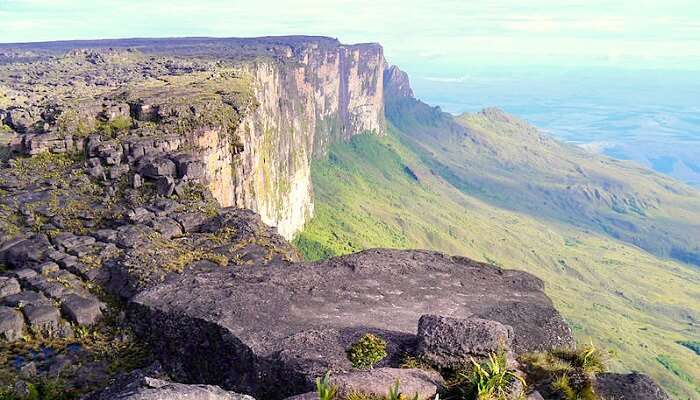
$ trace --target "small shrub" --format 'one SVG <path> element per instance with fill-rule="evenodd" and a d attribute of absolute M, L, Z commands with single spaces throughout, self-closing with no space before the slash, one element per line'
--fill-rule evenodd
<path fill-rule="evenodd" d="M 500 352 L 497 354 L 490 354 L 487 362 L 481 364 L 472 360 L 473 367 L 471 379 L 468 382 L 469 386 L 469 390 L 477 400 L 506 400 L 512 398 L 511 390 L 515 381 L 519 381 L 525 388 L 526 384 L 522 377 L 507 369 L 507 364 L 505 352 Z"/>
<path fill-rule="evenodd" d="M 576 400 L 577 396 L 575 391 L 571 386 L 568 375 L 561 375 L 554 380 L 551 385 L 552 389 L 559 392 L 563 395 L 565 400 Z"/>
<path fill-rule="evenodd" d="M 401 368 L 410 369 L 421 369 L 429 371 L 434 371 L 435 369 L 431 364 L 419 356 L 415 356 L 408 354 L 403 357 L 400 366 Z"/>
<path fill-rule="evenodd" d="M 353 367 L 362 369 L 373 368 L 373 366 L 387 356 L 386 347 L 387 343 L 381 338 L 368 332 L 347 350 L 347 356 L 353 366 Z"/>
<path fill-rule="evenodd" d="M 319 400 L 334 400 L 336 396 L 337 392 L 337 387 L 330 384 L 330 371 L 328 371 L 323 378 L 316 378 L 316 390 L 318 394 Z"/>
<path fill-rule="evenodd" d="M 557 349 L 544 353 L 536 353 L 523 356 L 520 360 L 528 374 L 528 378 L 538 382 L 545 382 L 550 381 L 550 387 L 561 395 L 565 400 L 594 400 L 598 398 L 594 393 L 593 386 L 595 375 L 606 370 L 608 354 L 597 348 L 592 343 L 577 349 Z"/>

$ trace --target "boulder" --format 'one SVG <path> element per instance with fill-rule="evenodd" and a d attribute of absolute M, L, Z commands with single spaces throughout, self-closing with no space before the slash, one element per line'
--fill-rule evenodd
<path fill-rule="evenodd" d="M 286 398 L 285 400 L 319 400 L 319 396 L 317 392 L 306 392 L 308 393 L 304 393 Z"/>
<path fill-rule="evenodd" d="M 10 341 L 16 340 L 22 337 L 22 332 L 24 325 L 24 320 L 21 313 L 17 310 L 8 307 L 0 306 L 0 337 L 5 340 Z"/>
<path fill-rule="evenodd" d="M 191 385 L 172 382 L 156 378 L 146 377 L 139 377 L 128 382 L 115 385 L 99 393 L 88 396 L 86 400 L 255 400 L 251 397 L 246 395 L 225 391 L 216 386 L 204 385 Z"/>
<path fill-rule="evenodd" d="M 656 384 L 652 379 L 645 375 L 637 373 L 626 374 L 608 373 L 598 374 L 595 385 L 596 393 L 602 398 L 609 400 L 669 400 L 670 398 L 663 389 Z"/>
<path fill-rule="evenodd" d="M 175 161 L 177 172 L 177 177 L 182 178 L 187 177 L 194 180 L 203 178 L 205 174 L 205 166 L 203 162 L 194 156 L 190 154 L 182 154 L 173 158 L 174 163 Z"/>
<path fill-rule="evenodd" d="M 456 367 L 469 363 L 471 358 L 481 359 L 500 351 L 510 352 L 514 336 L 513 328 L 496 321 L 477 318 L 460 319 L 431 315 L 423 315 L 418 322 L 418 338 L 417 353 L 427 361 L 434 365 L 444 368 Z"/>
<path fill-rule="evenodd" d="M 21 290 L 19 283 L 16 278 L 4 277 L 0 277 L 0 298 L 11 295 L 19 293 Z"/>
<path fill-rule="evenodd" d="M 146 177 L 154 179 L 161 177 L 171 177 L 176 175 L 176 166 L 170 159 L 166 158 L 158 158 L 147 163 L 138 171 L 140 175 Z"/>
<path fill-rule="evenodd" d="M 352 393 L 361 393 L 380 398 L 387 395 L 390 388 L 399 382 L 399 392 L 403 394 L 406 399 L 413 399 L 416 394 L 420 400 L 432 398 L 445 383 L 439 373 L 417 369 L 389 368 L 378 368 L 365 371 L 359 371 L 330 376 L 331 384 L 337 386 L 339 398 L 345 398 Z"/>
<path fill-rule="evenodd" d="M 60 313 L 53 305 L 43 304 L 30 304 L 22 308 L 22 311 L 32 331 L 36 333 L 49 334 L 58 331 L 60 319 Z"/>
<path fill-rule="evenodd" d="M 371 332 L 387 340 L 388 357 L 376 367 L 397 366 L 403 353 L 414 350 L 416 326 L 421 315 L 436 312 L 458 318 L 478 317 L 492 319 L 512 326 L 515 332 L 513 347 L 516 352 L 534 351 L 574 345 L 571 332 L 544 293 L 542 281 L 524 272 L 505 270 L 464 258 L 425 251 L 370 250 L 318 263 L 253 265 L 242 268 L 212 268 L 189 271 L 173 276 L 133 297 L 129 307 L 129 316 L 138 334 L 149 341 L 154 352 L 177 380 L 216 383 L 228 389 L 276 399 L 314 390 L 314 379 L 329 370 L 340 371 L 352 369 L 345 353 L 348 347 L 366 333 Z M 201 226 L 203 232 L 224 222 L 224 217 Z"/>
<path fill-rule="evenodd" d="M 26 265 L 36 264 L 44 259 L 48 250 L 52 246 L 45 236 L 41 235 L 38 235 L 31 238 L 27 239 L 15 244 L 7 250 L 6 258 L 9 265 L 15 268 L 20 268 Z"/>
<path fill-rule="evenodd" d="M 70 294 L 65 297 L 61 306 L 64 315 L 71 321 L 81 325 L 90 325 L 98 321 L 102 316 L 101 307 L 102 309 L 102 304 L 97 300 L 93 298 L 88 298 L 73 294 Z"/>
<path fill-rule="evenodd" d="M 167 197 L 171 196 L 174 193 L 176 184 L 173 178 L 169 176 L 162 176 L 157 179 L 156 184 L 156 190 L 159 195 Z"/>

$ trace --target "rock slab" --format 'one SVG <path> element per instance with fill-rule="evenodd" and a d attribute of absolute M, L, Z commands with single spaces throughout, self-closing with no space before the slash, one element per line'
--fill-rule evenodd
<path fill-rule="evenodd" d="M 407 399 L 413 399 L 416 394 L 419 400 L 423 400 L 434 397 L 437 392 L 444 384 L 442 377 L 435 371 L 430 372 L 418 369 L 386 368 L 378 368 L 373 370 L 353 372 L 330 376 L 331 384 L 337 386 L 339 398 L 345 398 L 352 393 L 360 393 L 381 398 L 387 396 L 389 388 L 399 382 L 399 391 Z"/>
<path fill-rule="evenodd" d="M 670 400 L 669 395 L 650 378 L 646 375 L 635 373 L 627 374 L 605 373 L 597 376 L 596 385 L 596 393 L 603 398 L 607 400 Z"/>
<path fill-rule="evenodd" d="M 487 357 L 500 351 L 510 352 L 514 335 L 513 328 L 496 321 L 477 318 L 459 319 L 433 315 L 425 315 L 420 318 L 418 325 L 418 341 L 417 352 L 420 356 L 434 365 L 445 368 L 456 367 L 469 363 L 472 358 L 479 359 Z"/>
<path fill-rule="evenodd" d="M 194 274 L 185 273 L 138 294 L 131 300 L 129 316 L 139 334 L 146 338 L 170 374 L 177 380 L 221 385 L 227 389 L 253 394 L 257 397 L 277 399 L 314 390 L 314 379 L 329 370 L 346 371 L 352 369 L 346 355 L 347 348 L 366 332 L 374 333 L 388 342 L 388 357 L 376 367 L 397 366 L 402 353 L 415 350 L 417 322 L 422 315 L 435 313 L 458 318 L 476 317 L 495 320 L 514 328 L 513 349 L 517 352 L 542 350 L 573 345 L 571 332 L 544 293 L 542 281 L 524 272 L 505 270 L 463 258 L 424 251 L 369 250 L 319 263 L 260 266 L 232 269 L 214 268 Z"/>
<path fill-rule="evenodd" d="M 140 377 L 122 385 L 117 385 L 98 394 L 88 397 L 89 400 L 254 400 L 251 396 L 225 391 L 216 386 L 206 385 L 191 385 L 172 382 L 156 378 L 146 377 Z"/>

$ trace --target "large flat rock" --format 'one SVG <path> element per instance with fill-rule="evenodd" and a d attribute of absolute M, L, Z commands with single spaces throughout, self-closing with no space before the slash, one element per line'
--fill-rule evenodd
<path fill-rule="evenodd" d="M 389 357 L 378 366 L 396 366 L 401 354 L 414 348 L 418 321 L 422 314 L 435 314 L 460 318 L 475 317 L 495 320 L 514 328 L 513 348 L 517 353 L 573 345 L 571 332 L 543 291 L 543 282 L 527 273 L 501 269 L 467 259 L 423 251 L 369 250 L 319 263 L 207 269 L 176 276 L 135 296 L 131 301 L 129 314 L 138 332 L 150 341 L 155 352 L 172 375 L 181 381 L 214 384 L 262 398 L 279 398 L 313 390 L 313 379 L 329 370 L 340 371 L 352 369 L 344 351 L 362 335 L 370 331 L 388 340 Z"/>

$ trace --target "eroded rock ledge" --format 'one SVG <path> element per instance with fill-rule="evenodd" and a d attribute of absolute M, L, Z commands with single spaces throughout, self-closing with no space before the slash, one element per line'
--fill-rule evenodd
<path fill-rule="evenodd" d="M 544 293 L 542 281 L 524 272 L 504 270 L 467 259 L 423 251 L 369 250 L 321 263 L 235 269 L 213 269 L 195 274 L 185 273 L 137 295 L 131 300 L 130 314 L 138 332 L 146 336 L 170 373 L 183 381 L 219 384 L 227 388 L 267 398 L 278 398 L 311 390 L 313 379 L 329 370 L 348 370 L 352 367 L 344 354 L 349 345 L 367 332 L 373 332 L 388 340 L 389 356 L 383 365 L 397 366 L 402 353 L 414 351 L 418 321 L 422 314 L 436 313 L 463 318 L 478 317 L 496 320 L 513 327 L 515 333 L 513 349 L 518 353 L 573 345 L 571 332 Z"/>

